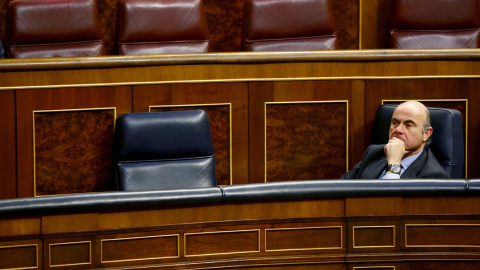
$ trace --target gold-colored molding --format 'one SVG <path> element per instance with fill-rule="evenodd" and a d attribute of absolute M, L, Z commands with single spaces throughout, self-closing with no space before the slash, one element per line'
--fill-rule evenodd
<path fill-rule="evenodd" d="M 253 253 L 260 252 L 261 250 L 260 229 L 254 229 L 250 230 L 244 230 L 222 231 L 206 232 L 190 233 L 185 233 L 184 236 L 184 257 L 191 257 L 206 256 L 219 255 L 238 254 Z M 244 232 L 257 232 L 258 241 L 257 250 L 253 251 L 247 251 L 227 252 L 215 253 L 203 254 L 187 255 L 187 245 L 186 240 L 187 236 L 192 235 L 200 235 L 215 234 L 236 233 L 242 233 Z"/>
<path fill-rule="evenodd" d="M 53 268 L 56 267 L 74 266 L 83 265 L 88 265 L 92 263 L 92 246 L 91 241 L 80 241 L 78 242 L 71 242 L 57 243 L 49 244 L 49 267 Z M 51 250 L 52 246 L 70 245 L 74 245 L 75 244 L 88 244 L 89 248 L 89 262 L 79 263 L 70 264 L 66 264 L 52 265 L 52 254 Z"/>
<path fill-rule="evenodd" d="M 297 101 L 275 102 L 265 102 L 264 105 L 264 182 L 267 183 L 267 106 L 270 105 L 294 104 L 319 104 L 340 103 L 346 103 L 346 135 L 345 133 L 346 139 L 346 171 L 348 171 L 349 147 L 349 100 L 328 100 L 326 101 Z"/>
<path fill-rule="evenodd" d="M 444 247 L 451 248 L 466 248 L 473 247 L 477 248 L 480 247 L 480 243 L 479 245 L 409 245 L 408 242 L 408 227 L 438 227 L 442 226 L 453 227 L 480 227 L 480 224 L 405 224 L 405 247 L 419 247 L 440 248 L 446 248 Z"/>
<path fill-rule="evenodd" d="M 265 229 L 265 251 L 267 252 L 282 251 L 288 251 L 309 250 L 315 250 L 336 249 L 343 249 L 343 226 L 325 226 L 321 227 L 310 227 L 288 228 L 283 228 Z M 301 230 L 322 229 L 331 229 L 334 228 L 339 228 L 340 230 L 340 246 L 331 247 L 311 248 L 288 249 L 267 249 L 267 233 L 270 231 L 280 231 L 291 230 L 289 231 L 297 230 Z"/>
<path fill-rule="evenodd" d="M 273 78 L 269 77 L 263 78 L 250 78 L 228 79 L 214 79 L 192 80 L 177 80 L 155 81 L 133 82 L 105 83 L 77 84 L 44 85 L 36 86 L 16 86 L 0 87 L 0 90 L 19 90 L 44 89 L 67 88 L 102 87 L 127 86 L 155 85 L 172 84 L 212 83 L 224 83 L 247 82 L 273 82 L 296 81 L 312 81 L 335 80 L 390 80 L 397 79 L 395 80 L 406 79 L 476 79 L 480 78 L 480 75 L 420 75 L 416 76 L 359 76 L 315 77 L 279 77 Z"/>
<path fill-rule="evenodd" d="M 213 106 L 228 106 L 229 114 L 229 121 L 228 119 L 229 125 L 229 173 L 229 184 L 232 185 L 233 183 L 233 179 L 232 170 L 233 172 L 232 155 L 233 150 L 232 143 L 232 103 L 207 103 L 205 104 L 191 104 L 169 105 L 153 105 L 149 106 L 149 112 L 151 112 L 152 108 L 173 108 L 192 107 Z"/>
<path fill-rule="evenodd" d="M 27 267 L 9 268 L 0 268 L 0 270 L 18 270 L 31 269 L 35 269 L 39 268 L 39 259 L 38 244 L 26 244 L 24 245 L 20 245 L 4 246 L 0 246 L 0 249 L 15 248 L 31 247 L 35 247 L 35 263 L 36 265 L 32 267 Z"/>
<path fill-rule="evenodd" d="M 395 225 L 389 225 L 381 226 L 383 225 L 380 225 L 376 226 L 353 226 L 352 229 L 352 242 L 353 248 L 392 248 L 396 246 L 395 235 Z M 371 229 L 373 228 L 392 228 L 392 245 L 378 246 L 357 246 L 355 243 L 355 229 Z"/>
<path fill-rule="evenodd" d="M 122 238 L 108 239 L 102 239 L 100 242 L 100 262 L 103 263 L 129 262 L 136 261 L 154 260 L 157 259 L 178 258 L 180 257 L 180 235 L 178 234 L 174 234 L 170 235 L 159 235 L 155 236 L 135 237 Z M 177 239 L 177 255 L 175 256 L 153 257 L 149 258 L 127 259 L 123 260 L 113 260 L 107 261 L 103 259 L 103 243 L 106 242 L 122 241 L 131 240 L 147 239 L 156 238 L 165 238 L 167 237 L 176 237 Z"/>
<path fill-rule="evenodd" d="M 37 195 L 36 192 L 36 161 L 35 157 L 36 152 L 35 147 L 35 113 L 52 113 L 65 112 L 69 112 L 88 111 L 113 110 L 114 117 L 114 121 L 113 126 L 115 127 L 117 113 L 116 112 L 116 107 L 106 107 L 104 108 L 88 108 L 70 109 L 66 109 L 44 110 L 36 110 L 32 111 L 32 121 L 33 131 L 32 135 L 33 149 L 33 191 L 34 197 L 40 197 L 53 196 L 51 195 Z"/>
<path fill-rule="evenodd" d="M 467 153 L 468 149 L 468 118 L 468 99 L 406 99 L 394 100 L 390 100 L 386 99 L 388 100 L 382 100 L 382 104 L 383 106 L 385 102 L 398 102 L 409 101 L 430 102 L 465 102 L 465 130 L 465 134 L 464 150 L 465 154 L 464 159 L 464 169 L 465 179 L 468 179 L 468 169 L 467 171 L 468 166 L 467 161 L 468 161 L 467 157 L 468 157 Z"/>

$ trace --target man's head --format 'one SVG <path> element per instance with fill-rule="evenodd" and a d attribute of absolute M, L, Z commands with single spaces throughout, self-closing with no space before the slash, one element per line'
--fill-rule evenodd
<path fill-rule="evenodd" d="M 415 101 L 408 101 L 399 105 L 395 110 L 392 117 L 389 134 L 389 139 L 395 137 L 403 141 L 407 154 L 405 157 L 415 154 L 421 151 L 424 147 L 430 143 L 429 139 L 433 132 L 433 130 L 431 126 L 430 113 L 426 107 L 422 103 Z"/>

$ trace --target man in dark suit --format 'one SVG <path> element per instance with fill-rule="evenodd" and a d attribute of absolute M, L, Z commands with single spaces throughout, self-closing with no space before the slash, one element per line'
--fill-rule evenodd
<path fill-rule="evenodd" d="M 449 176 L 438 162 L 428 146 L 433 130 L 431 126 L 430 114 L 428 110 L 422 103 L 415 101 L 408 101 L 399 105 L 395 110 L 392 117 L 389 134 L 389 142 L 385 145 L 372 145 L 368 147 L 361 161 L 351 170 L 342 176 L 341 179 L 389 179 L 412 178 L 438 178 L 443 179 L 450 178 Z"/>

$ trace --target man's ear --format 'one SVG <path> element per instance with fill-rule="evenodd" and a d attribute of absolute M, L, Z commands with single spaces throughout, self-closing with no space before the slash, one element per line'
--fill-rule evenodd
<path fill-rule="evenodd" d="M 428 140 L 428 139 L 433 133 L 433 129 L 434 128 L 430 127 L 426 129 L 423 135 L 424 136 L 423 140 L 424 142 Z"/>

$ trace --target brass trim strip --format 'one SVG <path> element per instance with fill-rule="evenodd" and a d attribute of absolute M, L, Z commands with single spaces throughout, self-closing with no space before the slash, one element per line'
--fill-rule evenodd
<path fill-rule="evenodd" d="M 229 182 L 231 186 L 233 183 L 233 174 L 232 176 L 233 168 L 233 163 L 232 165 L 233 159 L 232 161 L 233 153 L 232 155 L 233 150 L 232 131 L 232 103 L 208 103 L 206 104 L 191 104 L 169 105 L 153 105 L 149 106 L 149 111 L 150 113 L 152 108 L 173 107 L 186 107 L 207 106 L 228 106 L 229 112 L 229 149 L 230 147 L 229 156 L 229 173 L 230 177 Z"/>
<path fill-rule="evenodd" d="M 465 108 L 465 133 L 464 152 L 465 150 L 464 163 L 465 161 L 464 167 L 465 179 L 468 179 L 468 169 L 467 171 L 468 166 L 467 162 L 468 162 L 467 158 L 468 144 L 468 114 L 469 116 L 468 109 L 468 99 L 403 99 L 401 100 L 382 100 L 382 105 L 384 105 L 384 102 L 397 102 L 408 101 L 412 100 L 422 102 L 465 102 L 466 107 Z"/>
<path fill-rule="evenodd" d="M 141 261 L 158 259 L 175 258 L 179 258 L 180 256 L 180 235 L 178 234 L 174 234 L 170 235 L 158 235 L 154 236 L 136 237 L 121 238 L 109 239 L 101 239 L 100 244 L 100 263 L 107 263 L 122 262 Z M 177 239 L 177 255 L 175 256 L 155 257 L 149 258 L 129 259 L 121 260 L 115 260 L 105 261 L 103 258 L 103 243 L 106 242 L 122 241 L 129 240 L 141 239 L 158 238 L 165 238 L 167 237 L 176 237 Z"/>
<path fill-rule="evenodd" d="M 264 168 L 265 166 L 264 173 L 264 182 L 267 183 L 267 105 L 295 104 L 316 104 L 339 103 L 346 103 L 346 171 L 348 171 L 349 145 L 349 100 L 328 100 L 326 101 L 297 101 L 275 102 L 265 102 L 264 105 Z"/>
<path fill-rule="evenodd" d="M 78 242 L 73 242 L 57 243 L 49 244 L 49 267 L 53 268 L 54 267 L 72 266 L 83 265 L 87 265 L 92 263 L 92 246 L 91 241 L 80 241 Z M 86 244 L 84 243 L 88 243 L 89 249 L 89 262 L 81 263 L 70 264 L 66 264 L 52 265 L 52 261 L 51 263 L 52 258 L 51 255 L 52 255 L 51 251 L 51 247 L 54 246 L 66 245 L 81 244 Z"/>
<path fill-rule="evenodd" d="M 353 267 L 353 270 L 360 269 L 373 269 L 386 268 L 390 268 L 394 270 L 395 270 L 395 266 L 367 266 L 363 267 Z"/>
<path fill-rule="evenodd" d="M 29 247 L 35 247 L 36 259 L 35 266 L 31 267 L 27 267 L 9 268 L 0 268 L 0 270 L 16 270 L 31 269 L 35 269 L 39 267 L 39 255 L 38 244 L 24 244 L 26 245 L 22 245 L 4 246 L 0 246 L 0 249 L 14 248 Z"/>
<path fill-rule="evenodd" d="M 460 227 L 480 227 L 480 224 L 405 224 L 405 247 L 427 247 L 434 248 L 441 247 L 439 248 L 448 247 L 480 247 L 480 245 L 409 245 L 408 242 L 408 232 L 407 227 L 431 227 L 444 226 L 448 226 L 455 227 L 453 226 Z"/>
<path fill-rule="evenodd" d="M 185 233 L 184 236 L 184 257 L 191 257 L 206 256 L 219 255 L 234 254 L 253 253 L 260 252 L 261 250 L 260 229 L 254 229 L 250 230 L 243 230 L 223 231 L 207 232 L 189 233 Z M 244 232 L 257 232 L 258 242 L 257 250 L 255 251 L 247 251 L 229 252 L 213 253 L 209 254 L 205 254 L 187 255 L 187 247 L 186 240 L 187 236 L 192 235 L 203 235 L 212 234 L 233 233 L 241 233 Z"/>
<path fill-rule="evenodd" d="M 395 235 L 395 225 L 388 225 L 382 226 L 378 225 L 380 226 L 352 226 L 352 242 L 353 248 L 389 248 L 394 247 L 396 246 Z M 377 246 L 357 246 L 355 243 L 355 229 L 359 229 L 358 228 L 368 229 L 373 228 L 392 228 L 392 239 L 393 245 Z"/>
<path fill-rule="evenodd" d="M 71 109 L 67 109 L 45 110 L 33 110 L 32 113 L 32 117 L 33 131 L 32 135 L 33 149 L 33 191 L 34 197 L 38 197 L 55 196 L 53 195 L 37 195 L 36 188 L 36 161 L 35 157 L 36 152 L 35 147 L 35 113 L 48 113 L 65 112 L 86 111 L 107 110 L 113 110 L 114 116 L 114 128 L 115 126 L 117 113 L 116 112 L 116 107 L 107 107 L 103 108 L 89 108 Z"/>
<path fill-rule="evenodd" d="M 322 227 L 309 227 L 289 228 L 283 228 L 265 229 L 265 251 L 267 252 L 282 251 L 286 251 L 307 250 L 315 250 L 336 249 L 343 249 L 343 226 L 326 226 Z M 340 246 L 338 247 L 332 247 L 312 248 L 308 248 L 288 249 L 267 249 L 267 232 L 270 231 L 294 230 L 298 230 L 319 229 L 330 229 L 333 228 L 340 228 Z"/>
<path fill-rule="evenodd" d="M 461 78 L 464 79 L 476 79 L 480 78 L 480 75 L 420 75 L 416 76 L 349 76 L 327 77 L 290 77 L 286 78 L 282 77 L 274 78 L 250 78 L 228 79 L 215 79 L 193 80 L 180 80 L 158 81 L 132 82 L 104 83 L 78 84 L 43 85 L 39 86 L 12 86 L 0 87 L 0 90 L 20 90 L 41 89 L 64 88 L 96 87 L 113 86 L 133 86 L 146 85 L 169 84 L 206 83 L 217 83 L 240 82 L 266 82 L 299 81 L 306 81 L 311 80 L 311 81 L 334 80 L 375 80 L 408 79 L 450 79 L 448 78 L 457 79 Z"/>

